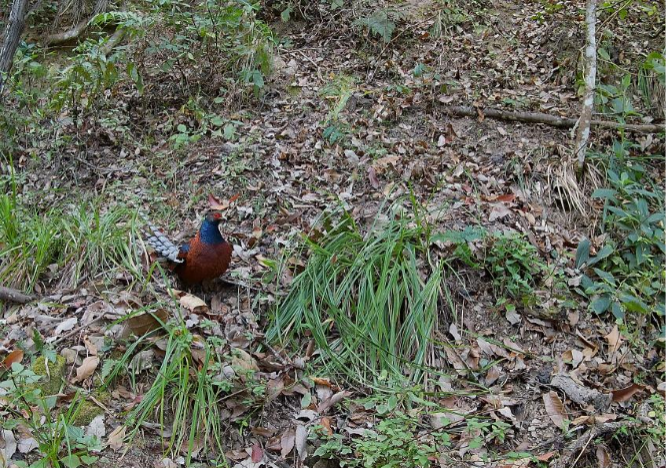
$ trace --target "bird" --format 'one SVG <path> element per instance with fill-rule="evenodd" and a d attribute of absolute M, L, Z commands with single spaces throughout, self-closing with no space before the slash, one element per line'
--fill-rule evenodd
<path fill-rule="evenodd" d="M 145 217 L 146 222 L 150 231 L 145 231 L 146 240 L 149 245 L 154 248 L 159 255 L 167 260 L 174 272 L 184 285 L 190 286 L 218 278 L 228 269 L 231 259 L 233 248 L 231 244 L 226 241 L 219 230 L 219 226 L 223 221 L 222 214 L 218 212 L 208 211 L 195 237 L 179 247 L 171 241 L 155 226 Z"/>

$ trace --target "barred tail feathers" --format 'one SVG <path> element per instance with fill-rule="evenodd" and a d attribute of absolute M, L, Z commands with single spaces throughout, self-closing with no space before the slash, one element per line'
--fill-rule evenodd
<path fill-rule="evenodd" d="M 149 229 L 144 231 L 146 241 L 151 247 L 155 249 L 158 254 L 175 263 L 183 263 L 183 259 L 178 258 L 181 249 L 171 241 L 154 225 L 144 216 L 143 217 Z"/>

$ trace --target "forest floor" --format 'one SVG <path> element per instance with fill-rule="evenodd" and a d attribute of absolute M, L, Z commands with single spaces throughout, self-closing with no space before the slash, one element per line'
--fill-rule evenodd
<path fill-rule="evenodd" d="M 582 3 L 569 1 L 548 12 L 549 2 L 450 2 L 451 10 L 436 10 L 433 0 L 401 3 L 390 42 L 356 30 L 347 14 L 329 14 L 327 6 L 307 7 L 307 17 L 284 21 L 268 6 L 262 16 L 276 35 L 272 70 L 259 97 L 232 94 L 216 102 L 210 92 L 220 84 L 210 68 L 196 66 L 145 75 L 142 95 L 130 84 L 115 87 L 74 125 L 72 114 L 62 113 L 55 155 L 47 142 L 38 142 L 13 156 L 20 173 L 18 190 L 24 202 L 41 212 L 95 198 L 106 208 L 121 205 L 144 211 L 176 241 L 193 235 L 204 210 L 215 203 L 228 207 L 223 230 L 236 247 L 231 265 L 222 282 L 184 293 L 178 306 L 165 291 L 177 283 L 154 272 L 148 289 L 120 271 L 112 281 L 87 277 L 74 288 L 45 279 L 34 287 L 41 300 L 22 306 L 4 304 L 0 341 L 3 350 L 35 348 L 34 330 L 68 360 L 63 379 L 91 393 L 102 412 L 84 425 L 106 443 L 94 466 L 176 466 L 184 462 L 185 451 L 165 449 L 171 431 L 147 422 L 132 440 L 118 436 L 127 414 L 147 394 L 165 353 L 160 346 L 135 364 L 143 367 L 99 394 L 98 373 L 132 346 L 120 337 L 128 327 L 120 319 L 132 310 L 164 310 L 183 314 L 190 333 L 226 340 L 226 351 L 254 376 L 255 390 L 247 381 L 220 401 L 222 439 L 229 466 L 370 466 L 564 466 L 664 466 L 665 350 L 658 317 L 628 314 L 623 321 L 588 309 L 589 299 L 557 289 L 557 284 L 577 286 L 582 273 L 574 263 L 579 241 L 589 237 L 594 255 L 604 243 L 601 202 L 590 194 L 607 183 L 607 156 L 620 137 L 616 130 L 592 128 L 592 160 L 582 181 L 574 177 L 573 138 L 569 130 L 529 123 L 451 116 L 447 107 L 463 105 L 578 117 L 582 103 L 576 84 L 584 41 Z M 309 363 L 313 352 L 307 338 L 300 347 L 270 348 L 263 337 L 276 305 L 290 288 L 290 274 L 273 279 L 269 262 L 288 258 L 296 266 L 308 261 L 294 249 L 299 235 L 313 232 L 326 214 L 347 211 L 365 231 L 393 201 L 409 207 L 414 198 L 435 232 L 476 227 L 491 232 L 518 232 L 536 249 L 538 262 L 546 266 L 534 284 L 536 303 L 526 306 L 500 301 L 488 271 L 454 263 L 461 282 L 453 284 L 454 311 L 438 310 L 434 365 L 439 372 L 420 386 L 378 391 L 336 375 L 325 375 Z M 618 66 L 600 70 L 602 80 L 616 81 L 621 69 L 636 67 L 645 51 L 664 50 L 665 24 L 637 6 L 624 19 L 602 12 L 599 42 Z M 226 139 L 212 130 L 182 146 L 171 137 L 180 124 L 189 129 L 204 125 L 200 108 L 229 122 Z M 665 136 L 626 132 L 631 158 L 665 154 Z M 631 100 L 647 121 L 664 121 L 663 89 L 646 104 L 633 92 Z M 18 432 L 12 462 L 37 458 L 29 431 Z M 664 160 L 646 165 L 651 179 L 665 188 Z M 389 394 L 399 399 L 394 429 L 386 426 Z M 468 245 L 476 258 L 485 258 L 491 245 L 476 239 Z M 200 446 L 191 462 L 212 467 L 211 454 Z M 75 376 L 92 354 L 100 357 L 90 373 L 79 379 Z M 320 458 L 313 451 L 329 439 L 341 444 Z M 145 57 L 141 70 L 155 70 L 161 53 Z M 137 51 L 163 33 L 151 30 L 136 45 Z M 400 439 L 408 452 L 392 456 L 397 447 L 383 440 Z M 553 379 L 558 374 L 573 378 L 563 387 Z M 150 270 L 149 256 L 138 259 L 145 274 Z M 434 246 L 448 255 L 449 243 Z M 5 451 L 13 444 L 5 430 Z M 193 97 L 198 88 L 211 97 Z M 363 465 L 364 453 L 374 461 Z"/>

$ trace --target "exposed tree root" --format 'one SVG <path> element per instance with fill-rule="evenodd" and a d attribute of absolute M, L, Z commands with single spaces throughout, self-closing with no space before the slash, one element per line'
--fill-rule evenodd
<path fill-rule="evenodd" d="M 43 38 L 42 41 L 45 46 L 56 46 L 64 44 L 80 38 L 87 30 L 90 24 L 92 18 L 93 18 L 97 15 L 106 11 L 109 5 L 109 0 L 97 0 L 93 10 L 93 13 L 91 17 L 78 23 L 76 26 L 64 32 L 51 34 Z"/>

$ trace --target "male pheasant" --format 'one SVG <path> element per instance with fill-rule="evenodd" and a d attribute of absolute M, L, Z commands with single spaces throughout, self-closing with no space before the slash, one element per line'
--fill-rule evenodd
<path fill-rule="evenodd" d="M 148 223 L 152 233 L 148 233 L 147 243 L 153 247 L 160 255 L 174 265 L 173 270 L 184 284 L 188 286 L 217 278 L 223 274 L 229 266 L 233 249 L 231 245 L 224 239 L 219 230 L 219 224 L 223 221 L 221 213 L 215 212 L 209 212 L 203 221 L 197 234 L 190 242 L 178 247 L 173 243 L 152 224 Z"/>

